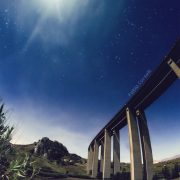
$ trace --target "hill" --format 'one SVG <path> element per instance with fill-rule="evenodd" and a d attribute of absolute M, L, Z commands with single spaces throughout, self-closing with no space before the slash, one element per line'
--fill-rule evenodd
<path fill-rule="evenodd" d="M 180 154 L 173 156 L 168 158 L 162 159 L 161 162 L 172 160 L 176 159 L 180 159 Z"/>
<path fill-rule="evenodd" d="M 153 179 L 158 179 L 163 178 L 172 179 L 179 178 L 180 176 L 180 157 L 176 156 L 174 156 L 174 159 L 170 158 L 167 158 L 170 160 L 164 160 L 155 164 L 154 165 L 154 170 L 155 178 Z"/>
<path fill-rule="evenodd" d="M 52 141 L 48 138 L 46 137 L 39 140 L 39 141 L 32 144 L 26 145 L 17 145 L 13 144 L 12 146 L 14 150 L 14 152 L 10 158 L 12 158 L 19 157 L 17 158 L 25 157 L 26 155 L 30 156 L 31 160 L 31 161 L 35 161 L 36 169 L 40 169 L 38 177 L 40 178 L 51 177 L 57 178 L 70 176 L 75 177 L 86 177 L 86 159 L 83 158 L 75 154 L 73 154 L 69 153 L 66 147 L 62 144 L 57 141 Z"/>

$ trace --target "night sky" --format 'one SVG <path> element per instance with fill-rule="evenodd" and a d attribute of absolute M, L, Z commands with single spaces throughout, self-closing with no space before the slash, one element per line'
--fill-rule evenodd
<path fill-rule="evenodd" d="M 87 148 L 91 140 L 98 132 L 132 96 L 131 92 L 140 80 L 146 81 L 148 72 L 149 76 L 158 66 L 180 35 L 180 0 L 171 1 L 157 0 L 148 1 L 140 0 L 45 0 L 0 0 L 0 96 L 9 111 L 8 120 L 16 126 L 13 142 L 26 144 L 36 141 L 44 136 L 62 142 L 70 151 L 86 157 L 87 153 Z M 178 79 L 159 100 L 146 110 L 152 144 L 154 159 L 158 160 L 180 154 L 179 132 L 180 122 L 180 109 L 179 105 L 180 99 L 180 85 Z M 121 139 L 123 152 L 121 156 L 122 161 L 128 161 L 129 157 L 127 127 L 122 132 Z"/>

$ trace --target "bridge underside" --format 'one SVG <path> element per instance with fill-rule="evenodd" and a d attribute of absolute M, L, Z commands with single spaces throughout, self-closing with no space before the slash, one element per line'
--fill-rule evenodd
<path fill-rule="evenodd" d="M 110 140 L 112 135 L 113 138 L 114 147 L 113 152 L 114 155 L 118 161 L 114 159 L 114 174 L 118 172 L 119 165 L 120 161 L 119 148 L 115 139 L 119 139 L 119 135 L 118 131 L 125 126 L 128 125 L 129 135 L 130 148 L 131 166 L 131 180 L 135 179 L 139 180 L 143 179 L 152 179 L 153 172 L 152 171 L 152 166 L 153 162 L 151 146 L 148 128 L 144 110 L 149 106 L 163 94 L 171 85 L 176 79 L 180 78 L 180 40 L 178 40 L 172 49 L 159 66 L 150 77 L 138 91 L 123 107 L 112 119 L 96 136 L 92 141 L 89 146 L 88 161 L 88 165 L 87 169 L 90 174 L 95 178 L 98 172 L 97 167 L 97 159 L 98 157 L 93 153 L 97 153 L 99 146 L 103 147 L 103 159 L 101 159 L 101 168 L 103 176 L 103 179 L 109 179 L 111 173 L 109 162 L 109 158 L 111 151 L 111 144 Z M 141 149 L 142 147 L 142 152 L 144 167 L 142 170 L 141 159 Z M 139 134 L 140 134 L 141 141 L 139 139 Z M 93 171 L 96 165 L 95 172 Z"/>

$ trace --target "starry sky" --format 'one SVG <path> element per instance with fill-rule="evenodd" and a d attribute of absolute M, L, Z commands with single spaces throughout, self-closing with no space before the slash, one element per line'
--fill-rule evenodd
<path fill-rule="evenodd" d="M 91 140 L 98 132 L 132 96 L 133 89 L 141 79 L 145 81 L 160 63 L 176 41 L 180 34 L 180 0 L 167 1 L 159 0 L 146 1 L 142 0 L 115 0 L 111 1 L 103 0 L 99 1 L 94 0 L 0 0 L 0 97 L 7 106 L 9 122 L 16 126 L 13 142 L 23 144 L 31 143 L 45 136 L 63 143 L 70 151 L 85 157 L 87 156 L 87 148 Z M 178 140 L 180 136 L 180 109 L 178 105 L 180 101 L 179 93 L 180 85 L 177 80 L 162 97 L 146 110 L 152 143 L 154 158 L 158 160 L 180 154 L 180 144 Z M 129 160 L 129 146 L 127 132 L 127 126 L 121 132 L 121 158 L 123 162 Z"/>

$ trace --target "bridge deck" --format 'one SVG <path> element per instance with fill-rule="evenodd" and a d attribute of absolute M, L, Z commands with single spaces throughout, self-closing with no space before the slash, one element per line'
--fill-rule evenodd
<path fill-rule="evenodd" d="M 141 109 L 145 109 L 149 106 L 165 92 L 168 87 L 177 79 L 177 77 L 173 70 L 172 70 L 168 64 L 169 59 L 171 58 L 179 67 L 180 65 L 180 38 L 175 44 L 173 48 L 172 49 L 159 66 L 153 73 L 150 77 L 144 84 L 133 96 L 123 107 L 105 126 L 96 136 L 89 145 L 93 145 L 95 138 L 96 140 L 100 140 L 103 138 L 104 134 L 104 130 L 107 129 L 112 133 L 115 128 L 119 128 L 119 129 L 123 127 L 127 124 L 126 115 L 126 107 L 131 107 L 135 109 L 133 110 Z"/>

